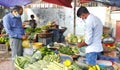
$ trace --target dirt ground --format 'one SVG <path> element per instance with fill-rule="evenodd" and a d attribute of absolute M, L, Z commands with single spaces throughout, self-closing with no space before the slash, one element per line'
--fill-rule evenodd
<path fill-rule="evenodd" d="M 0 70 L 12 70 L 12 66 L 11 68 L 12 64 L 10 60 L 7 60 L 0 63 Z"/>
<path fill-rule="evenodd" d="M 11 57 L 11 53 L 10 52 L 6 53 L 3 52 L 5 51 L 0 51 L 0 70 L 12 70 L 12 66 Z"/>

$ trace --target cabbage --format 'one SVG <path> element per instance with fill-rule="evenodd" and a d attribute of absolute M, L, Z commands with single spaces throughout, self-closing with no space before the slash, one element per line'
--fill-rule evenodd
<path fill-rule="evenodd" d="M 30 43 L 29 40 L 23 40 L 22 45 L 23 48 L 29 48 L 30 47 Z"/>

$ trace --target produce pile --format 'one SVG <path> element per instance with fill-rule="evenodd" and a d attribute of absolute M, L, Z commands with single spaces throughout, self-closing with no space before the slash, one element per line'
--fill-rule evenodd
<path fill-rule="evenodd" d="M 47 48 L 46 48 L 46 46 L 43 46 L 43 47 L 35 51 L 31 57 L 30 55 L 25 55 L 25 56 L 17 56 L 15 57 L 15 64 L 17 68 L 19 68 L 19 69 L 31 70 L 31 69 L 34 70 L 34 65 L 38 64 L 39 65 L 41 63 L 42 64 L 43 63 L 44 64 L 45 62 L 43 61 L 50 58 L 49 57 L 47 57 L 48 55 L 54 55 L 55 53 L 53 51 Z M 52 60 L 56 60 L 56 58 L 51 58 Z M 44 60 L 43 60 L 43 57 L 44 57 Z M 33 67 L 32 69 L 31 67 Z M 59 57 L 59 56 L 58 56 Z M 44 63 L 43 62 L 44 62 Z M 26 69 L 27 68 L 27 69 Z M 29 68 L 30 68 L 30 69 Z M 35 69 L 36 70 L 36 69 Z"/>
<path fill-rule="evenodd" d="M 28 28 L 25 30 L 26 34 L 35 35 L 33 34 L 41 32 L 41 28 L 34 28 L 36 29 L 32 28 Z"/>
<path fill-rule="evenodd" d="M 41 28 L 40 27 L 38 28 L 26 28 L 25 33 L 28 37 L 28 40 L 31 42 L 35 42 L 33 41 L 37 38 L 34 38 L 37 36 L 35 35 L 41 32 Z M 24 47 L 25 49 L 25 46 Z M 28 46 L 27 47 L 28 49 Z"/>
<path fill-rule="evenodd" d="M 81 36 L 77 36 L 73 34 L 69 34 L 67 35 L 66 35 L 65 39 L 68 43 L 73 44 L 78 44 L 76 43 L 80 42 L 84 40 L 84 36 L 79 37 Z"/>
<path fill-rule="evenodd" d="M 7 36 L 2 35 L 1 37 L 0 35 L 0 44 L 4 44 L 9 41 L 9 37 Z"/>
<path fill-rule="evenodd" d="M 79 52 L 78 48 L 74 46 L 59 45 L 56 47 L 58 47 L 57 49 L 53 49 L 54 47 L 57 48 L 54 46 L 51 48 L 46 47 L 48 46 L 43 46 L 35 51 L 34 51 L 33 55 L 29 56 L 31 55 L 17 56 L 15 58 L 15 66 L 20 70 L 110 70 L 106 67 L 99 67 L 98 65 L 94 66 L 90 66 L 86 64 L 74 61 L 72 57 L 70 56 L 73 55 L 79 54 Z M 61 55 L 61 53 L 64 54 L 66 55 Z M 58 51 L 57 53 L 55 52 Z"/>
<path fill-rule="evenodd" d="M 9 42 L 9 38 L 8 35 L 0 35 L 0 44 L 5 44 L 6 47 L 9 47 L 10 46 Z"/>
<path fill-rule="evenodd" d="M 83 70 L 83 67 L 80 66 L 76 63 L 75 62 L 70 60 L 71 59 L 63 59 L 60 54 L 55 52 L 55 51 L 51 49 L 46 47 L 47 46 L 45 46 L 41 47 L 42 48 L 36 50 L 33 54 L 32 56 L 28 55 L 20 56 L 16 56 L 15 59 L 15 66 L 20 70 Z M 60 46 L 62 49 L 59 48 L 58 50 L 62 50 L 61 51 L 63 54 L 63 50 L 67 49 L 68 51 L 66 52 L 64 53 L 66 54 L 70 54 L 68 55 L 74 54 L 74 51 L 72 50 L 76 50 L 73 48 L 68 48 L 67 46 L 67 48 L 64 46 Z M 73 52 L 68 53 L 69 50 L 70 51 L 71 51 Z"/>
<path fill-rule="evenodd" d="M 48 30 L 49 28 L 50 27 L 46 25 L 42 25 L 41 28 L 41 30 Z"/>
<path fill-rule="evenodd" d="M 58 50 L 61 52 L 59 53 L 67 54 L 68 55 L 72 55 L 79 54 L 79 49 L 75 46 L 71 47 L 73 46 L 63 46 L 61 45 Z"/>
<path fill-rule="evenodd" d="M 54 62 L 52 61 L 60 62 L 60 56 L 56 54 L 52 55 L 47 55 L 42 59 L 48 62 Z"/>

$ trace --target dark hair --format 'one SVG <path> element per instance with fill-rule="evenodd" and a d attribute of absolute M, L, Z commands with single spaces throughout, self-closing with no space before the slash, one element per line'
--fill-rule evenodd
<path fill-rule="evenodd" d="M 29 16 L 32 18 L 34 18 L 34 15 Z"/>
<path fill-rule="evenodd" d="M 13 7 L 12 9 L 13 10 L 11 11 L 16 10 L 18 13 L 19 11 L 22 7 L 23 6 L 19 6 L 17 5 Z"/>
<path fill-rule="evenodd" d="M 81 15 L 81 14 L 85 13 L 89 13 L 88 9 L 86 7 L 82 6 L 77 10 L 77 16 L 80 17 Z"/>

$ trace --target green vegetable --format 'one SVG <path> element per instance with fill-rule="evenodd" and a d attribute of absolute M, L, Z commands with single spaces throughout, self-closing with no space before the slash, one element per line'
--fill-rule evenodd
<path fill-rule="evenodd" d="M 69 38 L 68 37 L 68 42 L 71 43 L 77 43 L 78 41 L 77 35 L 76 37 L 74 34 L 71 34 Z"/>
<path fill-rule="evenodd" d="M 32 57 L 32 58 L 41 59 L 42 58 L 41 55 L 40 51 L 38 51 L 34 53 Z"/>
<path fill-rule="evenodd" d="M 69 69 L 74 70 L 87 70 L 89 69 L 78 65 L 77 63 L 73 62 L 73 63 L 69 68 Z"/>
<path fill-rule="evenodd" d="M 48 64 L 47 66 L 47 70 L 68 70 L 68 68 L 62 64 L 59 63 L 54 61 L 55 62 L 50 62 L 49 66 Z"/>
<path fill-rule="evenodd" d="M 56 54 L 52 55 L 48 55 L 44 56 L 43 60 L 47 61 L 48 62 L 54 62 L 52 61 L 60 62 L 60 56 Z"/>
<path fill-rule="evenodd" d="M 60 46 L 59 49 L 60 52 L 64 54 L 73 55 L 74 53 L 72 50 L 72 48 L 68 46 Z"/>
<path fill-rule="evenodd" d="M 45 46 L 41 47 L 40 49 L 38 49 L 41 53 L 42 57 L 46 56 L 44 55 L 55 54 L 53 51 Z"/>
<path fill-rule="evenodd" d="M 41 59 L 42 57 L 40 51 L 36 51 L 32 56 L 31 61 L 31 63 L 36 62 L 36 61 Z"/>
<path fill-rule="evenodd" d="M 41 32 L 41 28 L 36 28 L 34 29 L 35 33 L 40 33 Z"/>
<path fill-rule="evenodd" d="M 109 37 L 109 34 L 105 34 L 105 33 L 101 36 L 103 36 L 103 38 Z"/>
<path fill-rule="evenodd" d="M 48 30 L 50 28 L 46 25 L 42 25 L 44 26 L 41 26 L 41 30 Z"/>
<path fill-rule="evenodd" d="M 26 70 L 43 70 L 43 68 L 47 68 L 48 62 L 47 62 L 43 60 L 40 60 L 32 64 L 30 64 L 25 68 L 23 69 Z"/>
<path fill-rule="evenodd" d="M 39 33 L 41 32 L 41 28 L 34 28 L 36 29 L 32 28 L 28 28 L 24 31 L 29 35 L 35 36 L 34 35 L 34 34 Z"/>
<path fill-rule="evenodd" d="M 24 65 L 28 62 L 28 58 L 20 56 L 16 56 L 15 59 L 15 64 L 21 68 L 24 68 Z"/>
<path fill-rule="evenodd" d="M 28 34 L 33 33 L 35 32 L 34 29 L 34 28 L 28 28 L 24 31 Z"/>
<path fill-rule="evenodd" d="M 72 46 L 72 52 L 73 50 L 74 54 L 80 54 L 79 49 L 79 47 L 78 49 L 75 45 L 73 48 Z"/>

